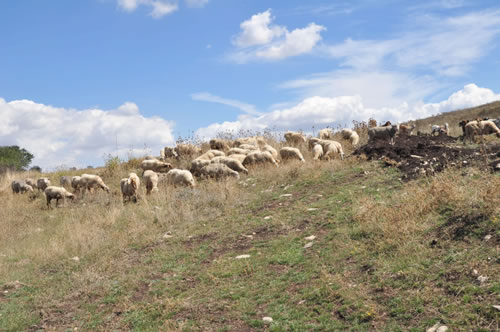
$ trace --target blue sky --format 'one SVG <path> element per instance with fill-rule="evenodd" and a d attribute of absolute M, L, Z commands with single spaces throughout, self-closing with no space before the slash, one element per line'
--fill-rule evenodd
<path fill-rule="evenodd" d="M 0 1 L 0 113 L 6 121 L 0 125 L 1 145 L 18 144 L 35 153 L 35 162 L 43 167 L 99 165 L 107 153 L 118 155 L 156 153 L 160 147 L 174 144 L 177 137 L 196 135 L 205 139 L 225 130 L 301 129 L 307 132 L 312 128 L 350 124 L 352 120 L 365 120 L 371 116 L 381 120 L 403 121 L 500 99 L 500 64 L 499 49 L 500 27 L 500 4 L 496 1 L 469 1 L 453 0 L 431 1 L 344 1 L 126 0 Z"/>

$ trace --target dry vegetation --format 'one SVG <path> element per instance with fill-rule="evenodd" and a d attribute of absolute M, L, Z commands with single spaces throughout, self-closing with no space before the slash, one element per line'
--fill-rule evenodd
<path fill-rule="evenodd" d="M 138 203 L 122 204 L 118 181 L 139 166 L 139 160 L 132 159 L 126 162 L 110 159 L 105 168 L 84 171 L 100 174 L 111 189 L 111 194 L 100 191 L 56 209 L 47 210 L 43 195 L 12 195 L 9 182 L 21 174 L 6 174 L 0 181 L 0 331 L 29 330 L 166 330 L 241 331 L 262 330 L 354 330 L 421 331 L 440 321 L 455 330 L 495 331 L 499 329 L 498 295 L 500 288 L 498 249 L 500 242 L 500 175 L 483 172 L 477 168 L 449 169 L 435 176 L 403 183 L 398 169 L 385 167 L 381 162 L 352 157 L 344 161 L 313 162 L 310 154 L 305 152 L 306 164 L 291 163 L 275 168 L 254 169 L 239 181 L 199 181 L 196 190 L 160 187 L 160 193 L 146 197 L 144 186 Z M 78 175 L 81 171 L 44 174 L 58 185 L 60 175 Z M 366 127 L 361 123 L 356 125 L 361 135 L 361 143 L 366 142 Z M 274 318 L 269 325 L 261 320 L 264 315 Z M 234 259 L 241 254 L 251 255 L 248 259 Z M 478 282 L 479 275 L 489 277 L 485 282 Z M 346 155 L 354 149 L 346 143 Z M 183 159 L 178 165 L 186 166 L 188 161 Z M 304 240 L 311 235 L 317 236 L 314 240 Z M 304 248 L 311 241 L 312 247 Z"/>

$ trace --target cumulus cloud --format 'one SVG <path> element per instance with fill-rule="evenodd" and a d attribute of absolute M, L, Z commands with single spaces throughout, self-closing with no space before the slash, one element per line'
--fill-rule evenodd
<path fill-rule="evenodd" d="M 118 0 L 118 6 L 124 10 L 130 12 L 134 11 L 141 5 L 151 7 L 150 15 L 154 18 L 160 18 L 177 10 L 178 10 L 178 6 L 177 1 L 153 0 Z"/>
<path fill-rule="evenodd" d="M 19 100 L 7 102 L 0 98 L 0 116 L 3 120 L 0 124 L 0 140 L 3 145 L 18 145 L 26 149 L 35 155 L 33 164 L 49 169 L 63 165 L 83 167 L 89 164 L 96 165 L 102 165 L 104 156 L 110 154 L 125 158 L 130 154 L 135 155 L 142 155 L 146 153 L 158 154 L 159 150 L 164 146 L 175 142 L 172 132 L 173 123 L 158 117 L 146 117 L 141 114 L 136 104 L 128 102 L 113 110 L 90 109 L 80 110 L 53 107 L 27 100 Z"/>
<path fill-rule="evenodd" d="M 323 26 L 311 23 L 304 28 L 297 28 L 290 32 L 286 27 L 272 24 L 271 10 L 269 8 L 267 11 L 253 15 L 251 18 L 245 21 L 240 24 L 241 32 L 233 38 L 232 44 L 240 49 L 229 56 L 230 59 L 237 62 L 243 63 L 253 59 L 278 60 L 311 52 L 321 39 L 321 32 L 327 29 Z"/>
<path fill-rule="evenodd" d="M 260 116 L 241 115 L 236 121 L 211 124 L 207 127 L 198 129 L 196 133 L 199 137 L 208 139 L 220 132 L 237 132 L 241 130 L 262 131 L 266 129 L 280 131 L 301 129 L 307 132 L 311 132 L 314 126 L 317 130 L 327 126 L 333 127 L 349 125 L 355 120 L 360 121 L 367 120 L 371 117 L 379 120 L 404 121 L 430 116 L 438 113 L 480 105 L 500 99 L 500 95 L 489 89 L 479 87 L 474 84 L 469 84 L 459 91 L 453 94 L 446 100 L 439 103 L 419 103 L 411 104 L 404 102 L 394 107 L 366 107 L 361 96 L 357 95 L 334 97 L 323 97 L 317 96 L 306 98 L 294 106 L 288 108 L 274 110 Z"/>

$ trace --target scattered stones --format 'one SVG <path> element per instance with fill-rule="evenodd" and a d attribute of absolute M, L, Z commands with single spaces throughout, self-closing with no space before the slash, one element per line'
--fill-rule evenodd
<path fill-rule="evenodd" d="M 270 317 L 266 317 L 268 316 L 264 317 L 263 316 L 262 320 L 267 323 L 270 323 L 274 320 Z"/>
<path fill-rule="evenodd" d="M 236 256 L 235 259 L 246 259 L 251 257 L 251 256 L 247 254 L 243 254 L 243 255 Z"/>
<path fill-rule="evenodd" d="M 489 241 L 492 237 L 493 236 L 489 234 L 485 236 L 484 236 L 483 240 L 485 241 Z"/>
<path fill-rule="evenodd" d="M 313 246 L 313 242 L 307 242 L 309 243 L 305 244 L 303 248 L 305 249 L 309 248 Z"/>
<path fill-rule="evenodd" d="M 315 235 L 314 235 L 313 235 L 303 238 L 308 241 L 312 241 L 317 238 L 316 237 Z"/>

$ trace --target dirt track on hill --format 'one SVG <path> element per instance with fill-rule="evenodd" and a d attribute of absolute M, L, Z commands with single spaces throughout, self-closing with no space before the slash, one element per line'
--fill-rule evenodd
<path fill-rule="evenodd" d="M 384 161 L 386 166 L 391 166 L 398 167 L 403 173 L 403 180 L 408 181 L 423 175 L 433 175 L 444 170 L 447 167 L 468 167 L 473 165 L 486 170 L 498 170 L 497 166 L 500 162 L 500 143 L 495 143 L 472 148 L 459 142 L 457 138 L 442 135 L 438 136 L 423 135 L 419 136 L 395 137 L 395 145 L 390 145 L 388 141 L 381 140 L 370 142 L 356 150 L 353 154 L 358 156 L 365 155 L 368 160 L 380 160 Z"/>

